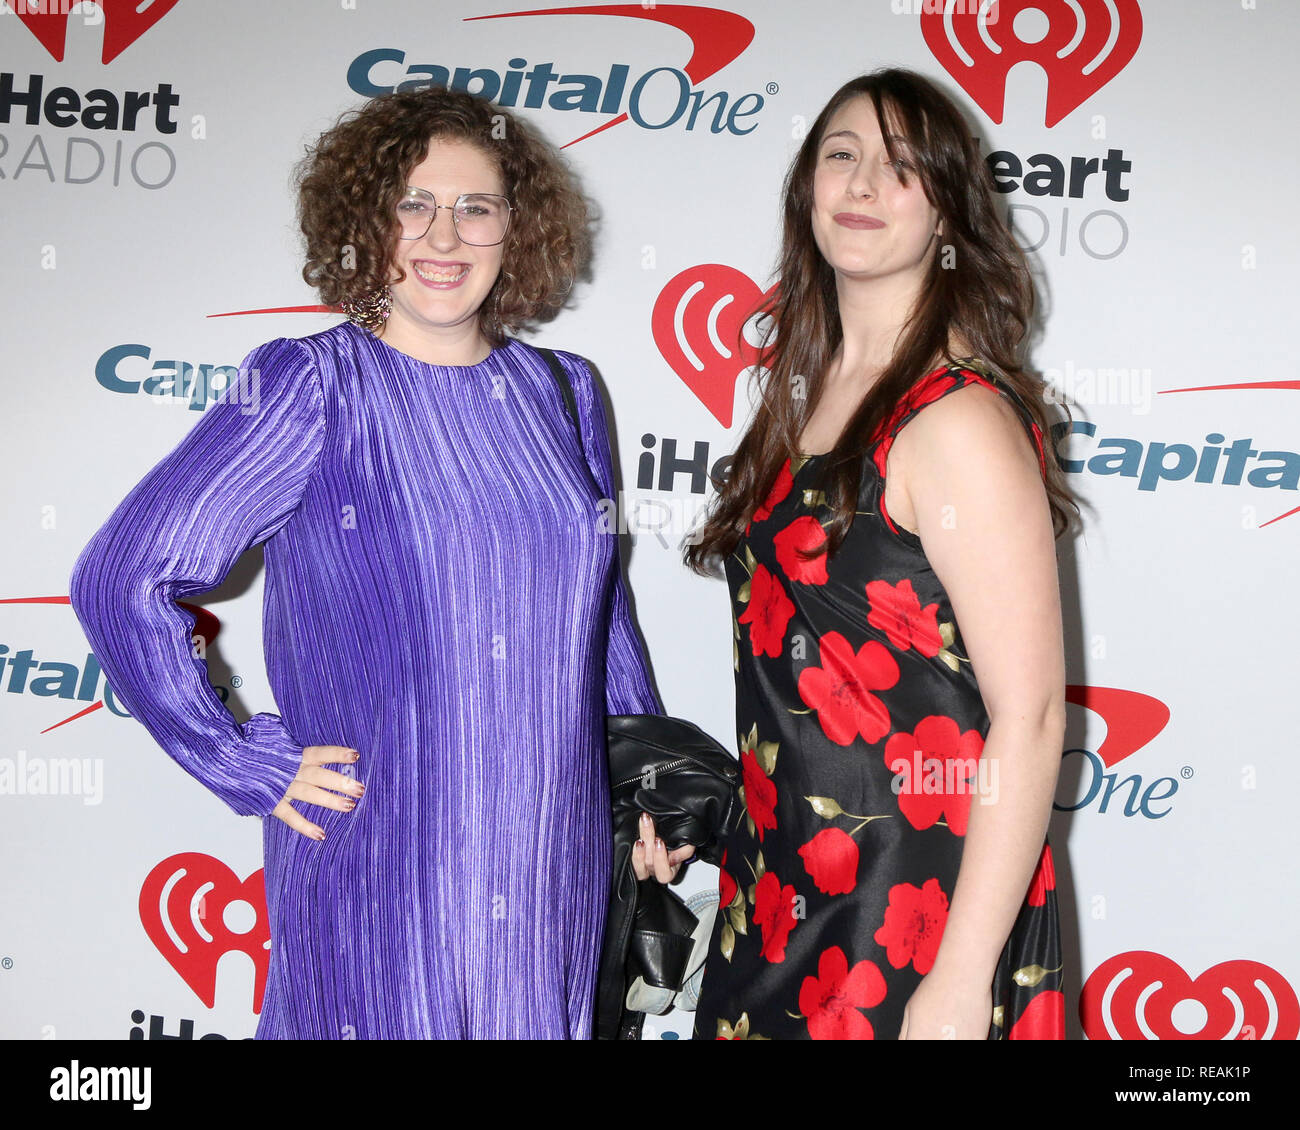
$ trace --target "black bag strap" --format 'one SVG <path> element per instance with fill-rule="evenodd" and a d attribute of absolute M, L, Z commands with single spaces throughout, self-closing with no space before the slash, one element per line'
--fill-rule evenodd
<path fill-rule="evenodd" d="M 568 413 L 581 441 L 581 428 L 578 416 L 572 385 L 567 373 L 554 352 L 548 348 L 535 347 L 546 363 L 559 386 Z"/>

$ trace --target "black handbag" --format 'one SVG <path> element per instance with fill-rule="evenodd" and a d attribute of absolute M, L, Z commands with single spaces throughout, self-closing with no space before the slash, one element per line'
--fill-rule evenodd
<path fill-rule="evenodd" d="M 640 836 L 639 819 L 643 810 L 653 818 L 657 835 L 670 851 L 691 843 L 696 848 L 692 858 L 718 865 L 721 861 L 721 840 L 739 812 L 739 763 L 724 747 L 688 720 L 662 715 L 608 715 L 606 725 L 614 839 L 611 889 L 599 969 L 594 1036 L 598 1039 L 638 1039 L 645 1014 L 626 1009 L 627 989 L 638 977 L 651 987 L 680 992 L 687 977 L 697 919 L 674 892 L 653 878 L 637 880 L 631 865 L 633 847 Z M 571 384 L 556 355 L 548 349 L 538 349 L 558 384 L 581 444 L 581 429 Z M 687 864 L 683 864 L 674 883 L 681 880 Z"/>

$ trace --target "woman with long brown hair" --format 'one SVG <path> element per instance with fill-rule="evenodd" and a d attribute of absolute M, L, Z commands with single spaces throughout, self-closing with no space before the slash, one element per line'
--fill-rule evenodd
<path fill-rule="evenodd" d="M 780 283 L 768 304 L 760 402 L 705 522 L 685 552 L 686 563 L 706 574 L 723 562 L 733 604 L 738 723 L 746 816 L 727 838 L 718 909 L 696 1020 L 697 1038 L 1060 1038 L 1063 1034 L 1060 943 L 1051 854 L 1046 837 L 1064 730 L 1064 662 L 1055 545 L 1076 507 L 1043 438 L 1050 430 L 1042 384 L 1023 367 L 1034 293 L 1024 257 L 995 208 L 988 174 L 957 107 L 927 79 L 891 68 L 853 80 L 836 92 L 812 126 L 786 177 Z"/>

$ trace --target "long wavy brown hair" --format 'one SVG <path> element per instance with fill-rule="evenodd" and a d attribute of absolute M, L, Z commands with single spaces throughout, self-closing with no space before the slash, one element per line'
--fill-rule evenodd
<path fill-rule="evenodd" d="M 892 134 L 906 138 L 921 187 L 941 218 L 941 231 L 916 304 L 901 332 L 890 363 L 866 395 L 823 462 L 821 485 L 832 514 L 820 552 L 834 553 L 848 533 L 857 506 L 863 463 L 878 433 L 912 385 L 952 356 L 952 342 L 959 341 L 1017 392 L 1049 444 L 1051 433 L 1043 381 L 1024 369 L 1021 357 L 1032 324 L 1033 286 L 1026 258 L 995 208 L 991 176 L 956 105 L 932 83 L 915 72 L 890 67 L 853 79 L 840 88 L 821 111 L 792 163 L 784 183 L 783 238 L 776 291 L 754 311 L 766 318 L 759 359 L 768 374 L 760 379 L 758 406 L 724 477 L 713 482 L 718 492 L 700 527 L 688 535 L 683 559 L 693 570 L 710 576 L 735 548 L 786 459 L 799 455 L 799 436 L 817 404 L 830 363 L 843 338 L 834 273 L 815 243 L 811 226 L 814 175 L 820 143 L 834 114 L 848 101 L 862 95 L 871 98 L 891 162 L 900 159 Z M 1060 465 L 1048 454 L 1044 479 L 1057 538 L 1069 528 L 1078 508 Z"/>
<path fill-rule="evenodd" d="M 361 299 L 406 276 L 392 261 L 400 230 L 395 210 L 411 171 L 426 158 L 431 138 L 459 140 L 473 144 L 497 166 L 514 211 L 503 249 L 502 270 L 479 311 L 480 331 L 494 345 L 502 344 L 505 334 L 545 320 L 557 314 L 589 262 L 593 212 L 563 156 L 518 116 L 474 94 L 434 87 L 386 93 L 343 115 L 308 148 L 292 175 L 298 194 L 298 219 L 305 245 L 304 280 L 317 290 L 323 303 L 336 308 L 345 299 Z"/>

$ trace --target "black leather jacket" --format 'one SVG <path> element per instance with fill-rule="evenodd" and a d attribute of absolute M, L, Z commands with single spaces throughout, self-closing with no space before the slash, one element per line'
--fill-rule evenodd
<path fill-rule="evenodd" d="M 628 1012 L 624 1004 L 629 984 L 638 976 L 654 987 L 680 989 L 690 955 L 697 919 L 676 894 L 653 878 L 637 881 L 631 866 L 632 849 L 639 836 L 640 812 L 648 812 L 669 851 L 690 843 L 696 848 L 693 858 L 718 865 L 721 857 L 720 841 L 739 813 L 739 761 L 708 735 L 686 720 L 661 715 L 618 715 L 607 719 L 610 781 L 614 824 L 613 877 L 599 972 L 595 1034 L 596 1039 L 638 1038 L 644 1014 Z"/>

